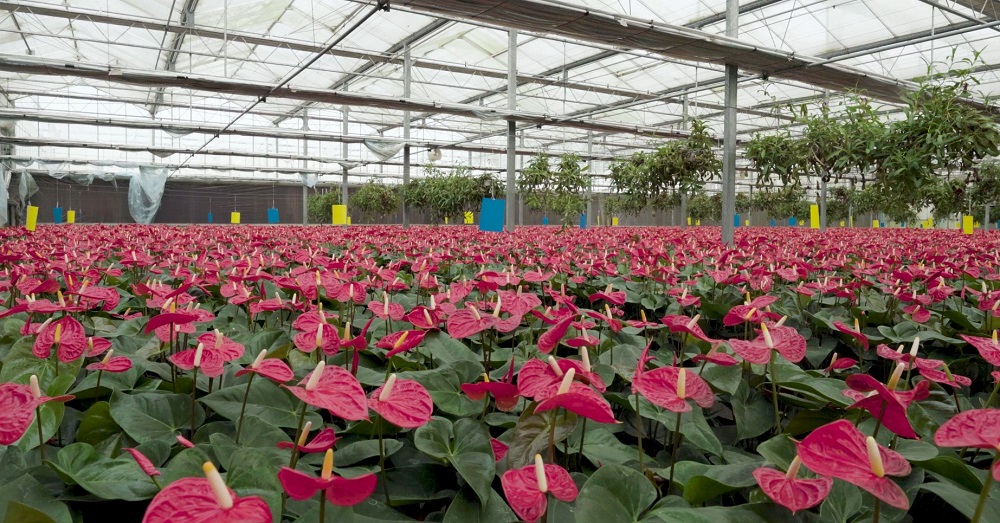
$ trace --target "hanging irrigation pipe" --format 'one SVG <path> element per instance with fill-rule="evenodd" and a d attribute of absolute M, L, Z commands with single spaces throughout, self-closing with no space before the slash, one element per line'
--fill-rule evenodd
<path fill-rule="evenodd" d="M 242 111 L 211 137 L 170 172 L 169 177 L 185 166 L 194 156 L 200 153 L 213 141 L 229 129 L 241 118 L 246 115 L 258 105 L 265 102 L 269 96 L 286 86 L 295 78 L 310 67 L 325 55 L 331 51 L 379 11 L 389 11 L 390 0 L 378 0 L 377 4 L 367 13 L 322 50 L 295 70 L 279 83 L 271 87 L 266 94 L 261 96 Z"/>

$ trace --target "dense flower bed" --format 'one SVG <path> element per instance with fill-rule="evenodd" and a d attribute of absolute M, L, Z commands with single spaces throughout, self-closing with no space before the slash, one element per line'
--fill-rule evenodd
<path fill-rule="evenodd" d="M 600 228 L 581 231 L 528 227 L 511 234 L 483 234 L 470 227 L 411 228 L 76 226 L 0 232 L 0 521 L 237 521 L 664 521 L 896 521 L 920 513 L 1000 522 L 1000 493 L 991 494 L 1000 444 L 1000 410 L 994 409 L 1000 375 L 1000 283 L 997 234 L 895 229 L 812 231 L 788 228 L 740 228 L 733 250 L 718 245 L 718 229 Z"/>

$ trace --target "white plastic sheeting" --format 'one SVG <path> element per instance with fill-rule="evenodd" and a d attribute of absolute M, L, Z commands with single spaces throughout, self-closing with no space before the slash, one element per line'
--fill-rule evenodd
<path fill-rule="evenodd" d="M 8 187 L 10 180 L 10 174 L 5 165 L 0 164 L 0 226 L 8 224 Z"/>
<path fill-rule="evenodd" d="M 128 205 L 130 214 L 136 223 L 147 224 L 152 223 L 160 207 L 169 172 L 165 167 L 141 166 L 138 173 L 129 180 Z"/>
<path fill-rule="evenodd" d="M 379 159 L 385 161 L 397 155 L 404 146 L 403 143 L 392 141 L 393 142 L 371 139 L 366 139 L 364 142 L 365 147 L 375 154 Z"/>

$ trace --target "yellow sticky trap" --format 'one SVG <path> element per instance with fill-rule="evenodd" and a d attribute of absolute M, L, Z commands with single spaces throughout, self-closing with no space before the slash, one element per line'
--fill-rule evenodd
<path fill-rule="evenodd" d="M 75 222 L 75 212 L 74 210 L 70 210 L 68 211 L 67 212 L 67 223 L 72 224 L 76 223 Z"/>
<path fill-rule="evenodd" d="M 691 217 L 687 217 L 687 225 L 692 225 L 692 221 Z"/>
<path fill-rule="evenodd" d="M 840 227 L 844 227 L 845 225 L 845 221 L 843 220 L 842 219 L 839 223 Z"/>
<path fill-rule="evenodd" d="M 820 213 L 819 206 L 813 203 L 810 207 L 810 228 L 815 229 L 820 229 Z"/>
<path fill-rule="evenodd" d="M 750 226 L 750 220 L 749 219 L 745 220 L 745 226 Z"/>
<path fill-rule="evenodd" d="M 38 206 L 27 206 L 26 223 L 26 229 L 30 231 L 34 231 L 36 230 L 38 211 Z"/>
<path fill-rule="evenodd" d="M 231 212 L 231 224 L 238 224 L 240 223 L 241 215 L 239 212 Z"/>
<path fill-rule="evenodd" d="M 617 217 L 612 217 L 612 226 L 617 227 L 619 224 L 619 218 Z"/>
<path fill-rule="evenodd" d="M 471 212 L 466 212 L 464 215 L 464 224 L 469 225 L 474 223 L 474 214 Z"/>
<path fill-rule="evenodd" d="M 962 220 L 962 226 L 963 234 L 969 235 L 973 234 L 973 228 L 974 220 L 972 216 L 968 215 L 963 215 Z"/>
<path fill-rule="evenodd" d="M 700 220 L 696 220 L 695 224 L 696 226 L 700 226 Z"/>
<path fill-rule="evenodd" d="M 446 225 L 449 224 L 449 220 L 448 217 L 445 217 L 444 220 L 444 222 Z"/>
<path fill-rule="evenodd" d="M 347 216 L 347 225 L 351 225 L 352 224 L 352 220 L 351 216 Z"/>
<path fill-rule="evenodd" d="M 872 228 L 876 228 L 876 229 L 880 227 L 880 224 L 878 220 L 873 220 L 872 224 Z"/>
<path fill-rule="evenodd" d="M 332 205 L 332 225 L 347 225 L 347 205 Z"/>

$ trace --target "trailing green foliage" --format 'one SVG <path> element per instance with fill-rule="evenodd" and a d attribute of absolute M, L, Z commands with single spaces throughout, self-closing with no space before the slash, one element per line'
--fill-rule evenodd
<path fill-rule="evenodd" d="M 560 216 L 563 227 L 572 223 L 579 214 L 585 212 L 591 183 L 590 178 L 586 174 L 587 166 L 581 167 L 582 160 L 578 155 L 568 154 L 560 158 L 558 166 L 552 167 L 549 157 L 542 155 L 536 157 L 523 169 L 517 184 L 518 190 L 523 196 L 525 205 L 531 209 L 554 212 Z"/>
<path fill-rule="evenodd" d="M 328 190 L 327 192 L 317 193 L 309 195 L 307 199 L 307 214 L 309 223 L 316 224 L 332 224 L 332 206 L 337 205 L 341 203 L 340 190 Z"/>
<path fill-rule="evenodd" d="M 401 199 L 396 188 L 385 185 L 375 180 L 370 180 L 349 197 L 349 207 L 352 213 L 357 213 L 359 218 L 366 222 L 394 213 L 400 206 Z"/>
<path fill-rule="evenodd" d="M 489 172 L 476 176 L 466 167 L 460 166 L 447 173 L 431 164 L 424 166 L 425 175 L 423 179 L 412 180 L 402 189 L 402 197 L 408 207 L 429 212 L 434 223 L 442 223 L 446 217 L 452 220 L 460 219 L 465 213 L 478 211 L 483 198 L 490 197 L 503 192 L 503 186 L 496 177 Z"/>

